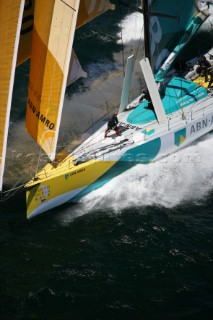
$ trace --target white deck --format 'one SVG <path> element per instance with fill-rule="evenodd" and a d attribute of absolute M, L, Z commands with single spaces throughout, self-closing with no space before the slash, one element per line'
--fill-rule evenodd
<path fill-rule="evenodd" d="M 209 93 L 207 97 L 201 100 L 196 103 L 175 112 L 167 116 L 167 123 L 159 125 L 157 120 L 152 121 L 143 125 L 131 125 L 127 123 L 126 119 L 129 113 L 132 109 L 125 111 L 118 115 L 118 118 L 120 125 L 121 136 L 117 136 L 113 130 L 109 133 L 107 138 L 104 138 L 104 132 L 108 126 L 106 124 L 76 149 L 72 154 L 76 158 L 84 156 L 89 158 L 93 158 L 103 160 L 110 159 L 110 154 L 117 150 L 122 149 L 130 145 L 135 146 L 139 143 L 142 144 L 157 137 L 162 136 L 171 131 L 175 131 L 197 119 L 199 119 L 213 112 L 213 94 Z M 154 134 L 148 135 L 141 132 L 149 128 L 154 129 Z M 138 103 L 138 98 L 128 106 L 131 106 Z"/>

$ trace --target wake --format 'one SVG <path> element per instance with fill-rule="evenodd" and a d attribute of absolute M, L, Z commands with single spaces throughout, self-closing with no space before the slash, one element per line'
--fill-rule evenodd
<path fill-rule="evenodd" d="M 82 200 L 86 207 L 110 207 L 115 210 L 121 210 L 127 207 L 134 206 L 140 206 L 157 205 L 169 208 L 176 206 L 185 201 L 198 201 L 202 199 L 213 189 L 213 166 L 212 162 L 213 156 L 213 136 L 210 133 L 196 144 L 190 146 L 183 149 L 178 152 L 149 165 L 140 164 L 136 166 L 114 179 L 109 183 L 100 189 L 95 191 Z"/>

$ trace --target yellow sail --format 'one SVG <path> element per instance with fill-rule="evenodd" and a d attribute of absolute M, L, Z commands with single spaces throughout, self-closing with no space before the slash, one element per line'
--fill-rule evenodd
<path fill-rule="evenodd" d="M 32 38 L 34 19 L 34 8 L 35 0 L 25 0 L 25 3 L 21 29 L 17 61 L 17 66 L 21 64 L 25 61 L 31 57 L 32 43 Z M 80 78 L 81 77 L 86 77 L 86 73 L 83 71 L 79 61 L 73 49 L 72 51 L 70 63 L 67 81 L 67 85 L 69 85 Z"/>
<path fill-rule="evenodd" d="M 79 12 L 77 22 L 77 28 L 92 20 L 105 12 L 110 9 L 114 9 L 115 6 L 112 4 L 107 0 L 82 0 L 80 1 L 80 5 Z"/>
<path fill-rule="evenodd" d="M 22 63 L 26 60 L 30 58 L 31 54 L 32 40 L 32 35 L 34 19 L 34 4 L 35 0 L 25 0 L 25 3 L 23 16 L 21 29 L 19 45 L 18 51 L 17 64 L 18 65 Z"/>
<path fill-rule="evenodd" d="M 19 65 L 31 57 L 32 41 L 32 35 L 34 19 L 34 6 L 35 0 L 25 0 L 24 12 L 23 16 L 21 32 L 18 52 L 17 65 Z M 81 0 L 80 3 L 77 22 L 76 28 L 81 26 L 107 11 L 109 9 L 114 9 L 114 5 L 109 2 L 109 0 Z M 67 85 L 69 85 L 81 77 L 85 77 L 86 73 L 83 71 L 78 59 L 75 54 L 73 49 L 72 51 L 68 76 Z"/>
<path fill-rule="evenodd" d="M 19 38 L 20 34 L 21 24 L 24 6 L 24 0 L 0 0 L 0 42 L 1 46 L 0 61 L 0 97 L 1 101 L 0 112 L 0 191 L 2 188 L 2 180 L 4 169 L 6 150 L 7 139 L 9 124 L 9 119 L 12 96 L 12 91 L 13 87 L 18 47 Z"/>
<path fill-rule="evenodd" d="M 63 102 L 67 79 L 70 59 L 79 5 L 80 0 L 36 0 L 34 14 L 34 24 L 32 44 L 32 49 L 28 95 L 26 121 L 26 126 L 27 130 L 43 149 L 52 161 L 55 155 Z"/>

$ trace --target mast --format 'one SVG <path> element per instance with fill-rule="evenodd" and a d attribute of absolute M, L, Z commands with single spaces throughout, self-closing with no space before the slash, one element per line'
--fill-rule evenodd
<path fill-rule="evenodd" d="M 135 11 L 142 13 L 144 17 L 144 34 L 145 52 L 145 57 L 146 57 L 151 61 L 150 45 L 149 26 L 149 16 L 156 15 L 156 14 L 158 15 L 158 13 L 155 13 L 149 12 L 149 9 L 148 0 L 141 0 L 142 9 L 136 5 L 132 4 L 129 4 L 127 0 L 119 0 L 119 3 L 124 6 L 129 8 Z M 159 15 L 164 16 L 164 14 L 159 14 Z"/>
<path fill-rule="evenodd" d="M 152 101 L 157 118 L 159 124 L 161 124 L 166 123 L 167 119 L 163 105 L 156 85 L 152 71 L 151 64 L 150 66 L 151 60 L 150 44 L 149 27 L 149 11 L 148 0 L 143 0 L 143 4 L 144 26 L 144 33 L 145 55 L 145 59 L 141 60 L 140 63 L 144 76 L 145 81 Z"/>
<path fill-rule="evenodd" d="M 142 0 L 143 6 L 144 25 L 144 34 L 145 52 L 145 57 L 149 59 L 150 63 L 151 62 L 150 45 L 149 28 L 149 19 L 148 4 L 148 0 Z"/>

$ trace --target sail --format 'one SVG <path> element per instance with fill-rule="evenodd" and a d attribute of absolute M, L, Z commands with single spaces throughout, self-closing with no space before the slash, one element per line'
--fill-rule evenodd
<path fill-rule="evenodd" d="M 21 64 L 25 61 L 29 59 L 31 56 L 32 42 L 32 38 L 34 19 L 34 6 L 35 0 L 25 0 L 24 12 L 23 15 L 21 31 L 19 45 L 17 61 L 17 66 Z M 73 49 L 72 51 L 70 63 L 67 81 L 67 85 L 69 85 L 81 77 L 85 77 L 86 75 L 87 74 L 83 71 L 78 59 Z"/>
<path fill-rule="evenodd" d="M 12 94 L 16 62 L 18 49 L 18 45 L 21 26 L 21 21 L 23 13 L 24 5 L 24 0 L 0 0 L 0 41 L 1 45 L 0 64 L 0 94 L 1 98 L 0 117 L 0 191 L 2 188 L 2 179 L 4 170 L 6 150 L 7 139 L 9 124 L 9 119 L 12 96 Z"/>
<path fill-rule="evenodd" d="M 173 0 L 171 5 L 171 0 L 158 1 L 160 0 L 144 0 L 145 36 L 146 55 L 149 57 L 156 81 L 161 81 L 182 49 L 189 41 L 209 15 L 207 3 L 197 0 Z"/>
<path fill-rule="evenodd" d="M 17 66 L 21 64 L 25 61 L 29 59 L 31 56 L 32 42 L 32 38 L 34 19 L 34 4 L 35 0 L 25 0 L 25 3 L 21 29 L 17 61 Z M 79 61 L 73 49 L 72 51 L 70 63 L 67 81 L 67 85 L 69 85 L 77 80 L 81 77 L 86 77 L 87 73 L 83 71 Z"/>
<path fill-rule="evenodd" d="M 70 63 L 67 80 L 67 86 L 71 84 L 77 80 L 82 77 L 86 78 L 87 77 L 87 73 L 84 71 L 83 70 L 77 57 L 73 49 L 72 51 Z"/>
<path fill-rule="evenodd" d="M 32 41 L 32 35 L 34 19 L 34 6 L 35 0 L 25 0 L 24 12 L 23 16 L 21 32 L 18 52 L 17 65 L 19 65 L 31 57 Z M 76 28 L 80 27 L 110 9 L 114 9 L 114 5 L 107 0 L 81 0 L 80 3 L 77 21 Z M 73 49 L 72 51 L 70 63 L 67 81 L 67 85 L 69 85 L 77 80 L 81 77 L 86 77 L 87 73 L 83 71 L 79 61 Z"/>
<path fill-rule="evenodd" d="M 31 54 L 32 40 L 32 35 L 34 19 L 34 4 L 35 0 L 25 0 L 25 3 L 23 16 L 21 29 L 20 38 L 19 44 L 17 61 L 17 65 L 19 65 L 25 61 L 30 58 Z"/>
<path fill-rule="evenodd" d="M 102 14 L 108 10 L 111 9 L 113 10 L 116 7 L 107 0 L 82 0 L 80 1 L 80 5 L 79 12 L 77 22 L 77 28 L 92 20 L 98 16 Z"/>
<path fill-rule="evenodd" d="M 72 47 L 76 25 L 77 16 L 79 7 L 79 0 L 68 0 L 62 1 L 58 0 L 50 1 L 37 0 L 35 3 L 34 18 L 34 25 L 32 43 L 32 49 L 28 95 L 26 119 L 26 126 L 27 130 L 47 154 L 52 161 L 55 155 L 64 96 L 67 80 Z"/>

